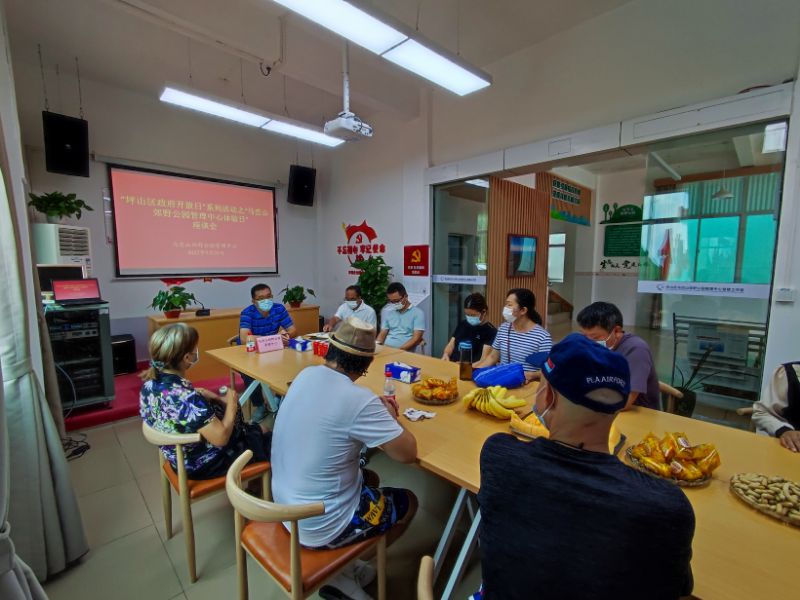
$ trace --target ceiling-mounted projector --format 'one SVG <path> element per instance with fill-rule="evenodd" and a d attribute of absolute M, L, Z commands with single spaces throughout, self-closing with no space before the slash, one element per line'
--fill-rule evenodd
<path fill-rule="evenodd" d="M 373 134 L 373 128 L 368 124 L 359 119 L 350 109 L 349 66 L 349 50 L 347 41 L 345 41 L 343 49 L 343 109 L 334 120 L 325 123 L 324 128 L 324 133 L 329 136 L 344 140 L 350 142 L 358 141 L 366 138 L 371 138 Z"/>
<path fill-rule="evenodd" d="M 336 119 L 325 123 L 324 134 L 347 141 L 358 141 L 365 138 L 371 138 L 373 134 L 373 128 L 368 124 L 356 117 L 354 113 L 347 111 L 341 111 Z"/>

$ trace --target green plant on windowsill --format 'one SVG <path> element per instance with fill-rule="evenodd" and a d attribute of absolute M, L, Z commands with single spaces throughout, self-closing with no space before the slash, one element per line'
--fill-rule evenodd
<path fill-rule="evenodd" d="M 49 223 L 58 223 L 64 217 L 71 217 L 74 215 L 76 219 L 80 219 L 82 215 L 82 210 L 92 211 L 94 210 L 83 201 L 77 198 L 75 193 L 66 195 L 60 192 L 56 191 L 38 196 L 29 192 L 31 200 L 27 205 L 32 207 L 37 211 L 45 215 Z"/>
<path fill-rule="evenodd" d="M 379 316 L 382 309 L 387 304 L 386 290 L 389 284 L 389 278 L 392 267 L 386 264 L 382 256 L 372 256 L 365 260 L 352 262 L 352 267 L 361 271 L 358 279 L 358 283 L 362 292 L 362 301 L 366 304 L 374 309 Z"/>
<path fill-rule="evenodd" d="M 293 308 L 298 308 L 307 297 L 304 291 L 306 291 L 313 296 L 316 297 L 314 292 L 311 288 L 305 289 L 301 286 L 295 286 L 290 288 L 288 285 L 280 292 L 284 294 L 282 302 L 285 304 L 288 303 Z"/>
<path fill-rule="evenodd" d="M 167 318 L 177 318 L 183 310 L 187 308 L 190 303 L 198 303 L 193 294 L 186 292 L 184 287 L 177 286 L 173 286 L 166 290 L 160 290 L 149 306 L 157 310 L 163 311 Z"/>

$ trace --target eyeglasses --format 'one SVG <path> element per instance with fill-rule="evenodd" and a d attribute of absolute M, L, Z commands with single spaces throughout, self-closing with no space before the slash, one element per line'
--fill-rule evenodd
<path fill-rule="evenodd" d="M 257 301 L 261 301 L 269 299 L 273 299 L 273 295 L 271 294 L 270 294 L 266 296 L 258 296 L 254 299 Z"/>

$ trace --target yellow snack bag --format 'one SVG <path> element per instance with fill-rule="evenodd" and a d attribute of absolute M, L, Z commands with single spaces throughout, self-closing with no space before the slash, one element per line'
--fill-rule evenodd
<path fill-rule="evenodd" d="M 693 459 L 693 453 L 692 448 L 685 433 L 680 433 L 676 432 L 674 433 L 667 433 L 667 437 L 670 438 L 675 449 L 675 454 L 674 458 L 679 459 Z"/>
<path fill-rule="evenodd" d="M 667 462 L 663 452 L 660 447 L 660 440 L 651 432 L 644 438 L 643 443 L 647 450 L 647 455 L 654 460 L 660 463 L 666 463 Z"/>
<path fill-rule="evenodd" d="M 716 451 L 715 444 L 700 444 L 692 448 L 693 458 L 696 461 L 703 458 Z"/>
<path fill-rule="evenodd" d="M 658 462 L 649 457 L 645 457 L 639 460 L 646 468 L 661 476 L 661 477 L 668 478 L 672 476 L 672 470 L 669 465 Z"/>
<path fill-rule="evenodd" d="M 670 466 L 672 473 L 677 479 L 689 481 L 700 479 L 703 475 L 698 466 L 694 464 L 691 460 L 676 458 L 671 461 Z"/>
<path fill-rule="evenodd" d="M 707 455 L 696 462 L 697 466 L 704 475 L 709 475 L 721 465 L 721 460 L 719 454 L 712 444 L 712 450 Z"/>
<path fill-rule="evenodd" d="M 669 463 L 675 456 L 675 452 L 676 452 L 673 439 L 665 432 L 665 437 L 660 441 L 659 446 L 665 458 L 665 462 Z"/>

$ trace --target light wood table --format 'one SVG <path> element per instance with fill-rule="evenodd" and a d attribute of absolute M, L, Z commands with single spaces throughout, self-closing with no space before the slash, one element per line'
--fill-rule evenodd
<path fill-rule="evenodd" d="M 198 364 L 188 370 L 186 376 L 190 381 L 195 382 L 224 377 L 230 373 L 228 367 L 215 360 L 210 360 L 208 351 L 228 347 L 228 340 L 239 332 L 240 315 L 244 308 L 231 308 L 227 309 L 211 309 L 211 316 L 197 317 L 195 311 L 184 311 L 178 318 L 166 318 L 163 313 L 147 315 L 148 323 L 148 340 L 155 331 L 168 324 L 183 322 L 197 329 L 200 336 L 199 346 L 200 355 Z M 319 306 L 304 304 L 297 308 L 284 305 L 298 330 L 298 335 L 316 333 L 319 329 Z"/>

